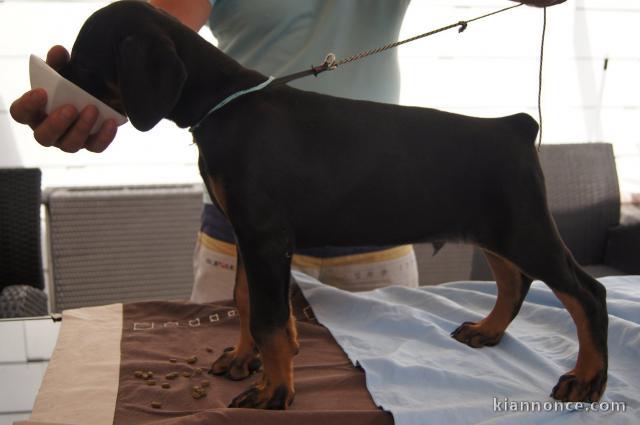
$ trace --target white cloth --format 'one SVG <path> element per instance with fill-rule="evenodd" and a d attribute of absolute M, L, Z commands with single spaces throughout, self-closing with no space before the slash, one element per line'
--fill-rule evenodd
<path fill-rule="evenodd" d="M 320 323 L 328 328 L 354 364 L 358 364 L 365 369 L 367 386 L 376 404 L 392 413 L 396 425 L 456 424 L 636 424 L 640 423 L 640 277 L 601 278 L 608 291 L 609 327 L 609 370 L 608 385 L 602 401 L 626 402 L 626 413 L 573 411 L 544 411 L 544 402 L 555 403 L 549 395 L 558 378 L 574 366 L 578 348 L 574 324 L 568 313 L 549 289 L 540 282 L 534 282 L 519 314 L 498 346 L 474 349 L 452 339 L 449 334 L 462 322 L 480 320 L 490 311 L 495 301 L 496 287 L 495 282 L 458 282 L 435 286 L 412 288 L 393 287 L 358 293 L 350 293 L 321 284 L 311 277 L 296 272 L 295 277 Z M 496 402 L 504 402 L 506 397 L 509 401 L 539 401 L 542 412 L 493 411 Z"/>

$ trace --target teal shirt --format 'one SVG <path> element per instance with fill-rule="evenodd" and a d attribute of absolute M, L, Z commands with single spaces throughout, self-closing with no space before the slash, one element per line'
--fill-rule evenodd
<path fill-rule="evenodd" d="M 340 59 L 397 40 L 405 13 L 410 0 L 211 0 L 213 7 L 209 22 L 213 34 L 218 40 L 218 47 L 245 67 L 276 77 L 307 69 L 312 65 L 321 65 L 327 53 L 333 53 Z M 291 82 L 291 86 L 305 90 L 349 98 L 394 103 L 399 101 L 400 79 L 397 48 L 340 67 L 335 71 Z"/>

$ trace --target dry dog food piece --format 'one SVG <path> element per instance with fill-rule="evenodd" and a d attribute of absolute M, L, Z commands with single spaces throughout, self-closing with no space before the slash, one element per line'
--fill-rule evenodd
<path fill-rule="evenodd" d="M 176 372 L 171 372 L 167 374 L 166 373 L 165 378 L 168 380 L 172 380 L 178 377 L 178 373 Z"/>
<path fill-rule="evenodd" d="M 147 374 L 149 378 L 152 378 L 154 375 L 155 374 L 151 371 L 147 371 Z"/>
<path fill-rule="evenodd" d="M 147 379 L 146 384 L 150 386 L 154 386 L 156 385 L 156 381 L 152 380 L 148 380 Z"/>
<path fill-rule="evenodd" d="M 206 389 L 205 389 L 200 386 L 194 386 L 192 389 L 192 397 L 195 399 L 199 399 L 204 397 L 208 394 L 207 393 Z"/>
<path fill-rule="evenodd" d="M 189 358 L 188 357 L 187 362 L 189 364 L 195 364 L 198 360 L 199 359 L 195 356 L 193 356 Z"/>
<path fill-rule="evenodd" d="M 192 375 L 192 373 L 190 372 L 184 372 L 181 374 L 185 377 L 190 378 Z"/>
<path fill-rule="evenodd" d="M 151 404 L 152 407 L 156 409 L 160 409 L 162 406 L 162 404 L 158 401 L 152 401 Z"/>
<path fill-rule="evenodd" d="M 197 368 L 194 370 L 194 374 L 198 376 L 202 375 L 203 371 L 202 368 Z"/>
<path fill-rule="evenodd" d="M 170 388 L 170 384 L 165 382 L 166 383 L 162 383 L 161 387 L 164 389 L 166 389 Z"/>
<path fill-rule="evenodd" d="M 171 363 L 176 363 L 177 361 L 178 360 L 174 358 L 170 358 L 169 361 Z"/>
<path fill-rule="evenodd" d="M 143 378 L 144 372 L 139 370 L 134 372 L 134 376 L 137 378 Z"/>
<path fill-rule="evenodd" d="M 147 380 L 151 377 L 147 374 L 149 373 L 143 372 L 142 377 L 142 379 Z"/>
<path fill-rule="evenodd" d="M 206 388 L 207 386 L 208 388 L 210 384 L 209 381 L 202 381 L 201 383 L 201 387 Z"/>

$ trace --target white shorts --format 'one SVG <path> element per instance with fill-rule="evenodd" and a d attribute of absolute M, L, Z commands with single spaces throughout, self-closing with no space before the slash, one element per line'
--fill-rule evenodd
<path fill-rule="evenodd" d="M 412 245 L 404 245 L 383 250 L 336 257 L 322 258 L 294 254 L 291 267 L 307 274 L 326 284 L 350 291 L 363 291 L 392 285 L 414 287 L 418 287 L 418 276 L 417 265 Z M 236 254 L 235 245 L 215 239 L 200 231 L 195 248 L 193 263 L 195 276 L 191 301 L 201 303 L 233 298 L 233 290 L 235 282 Z"/>

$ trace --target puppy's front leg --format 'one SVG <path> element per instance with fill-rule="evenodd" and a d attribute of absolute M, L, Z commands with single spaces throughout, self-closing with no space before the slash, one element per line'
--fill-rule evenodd
<path fill-rule="evenodd" d="M 240 321 L 240 338 L 238 344 L 234 347 L 230 347 L 225 349 L 223 354 L 213 363 L 210 372 L 216 375 L 224 375 L 230 379 L 235 380 L 240 380 L 249 376 L 255 371 L 259 369 L 261 365 L 258 349 L 251 335 L 250 328 L 250 317 L 249 290 L 245 267 L 240 254 L 237 257 L 236 277 L 234 291 L 234 300 L 239 311 Z"/>
<path fill-rule="evenodd" d="M 265 226 L 264 222 L 259 226 L 235 226 L 239 251 L 246 272 L 249 300 L 249 329 L 261 356 L 263 371 L 262 379 L 232 400 L 230 407 L 277 409 L 286 409 L 294 399 L 293 372 L 293 358 L 298 351 L 297 333 L 294 318 L 291 311 L 289 296 L 290 268 L 292 248 L 291 239 L 283 230 L 284 226 L 270 226 L 271 220 Z M 246 320 L 241 309 L 241 323 Z"/>

